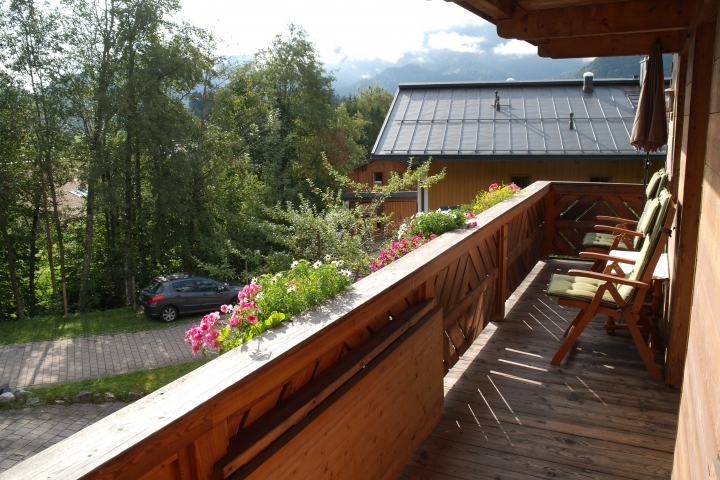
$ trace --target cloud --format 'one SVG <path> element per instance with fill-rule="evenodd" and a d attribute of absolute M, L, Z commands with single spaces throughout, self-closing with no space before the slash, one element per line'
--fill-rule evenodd
<path fill-rule="evenodd" d="M 533 46 L 526 42 L 521 40 L 514 39 L 507 42 L 499 44 L 493 48 L 493 52 L 498 55 L 526 56 L 527 55 L 537 55 L 537 47 Z"/>
<path fill-rule="evenodd" d="M 482 37 L 476 37 L 458 34 L 457 32 L 453 32 L 449 33 L 442 31 L 435 33 L 429 34 L 427 38 L 427 46 L 433 49 L 446 49 L 461 52 L 479 53 L 482 52 L 480 45 L 485 39 Z"/>
<path fill-rule="evenodd" d="M 209 28 L 220 38 L 219 47 L 222 54 L 229 55 L 251 54 L 270 45 L 276 35 L 286 32 L 289 21 L 305 28 L 323 60 L 328 64 L 344 60 L 373 59 L 396 62 L 406 53 L 421 50 L 428 40 L 429 32 L 437 33 L 444 31 L 489 27 L 489 23 L 455 4 L 441 1 L 395 0 L 366 0 L 361 7 L 348 10 L 347 3 L 334 0 L 316 0 L 312 2 L 299 2 L 295 0 L 278 0 L 271 2 L 257 2 L 218 0 L 179 0 L 182 8 L 176 16 L 178 20 L 186 20 L 197 26 Z M 461 48 L 473 48 L 472 40 L 469 44 L 462 44 Z M 442 42 L 444 36 L 440 35 L 432 40 Z"/>

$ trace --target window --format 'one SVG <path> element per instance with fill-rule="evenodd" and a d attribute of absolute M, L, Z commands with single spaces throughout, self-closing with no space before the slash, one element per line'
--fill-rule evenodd
<path fill-rule="evenodd" d="M 522 176 L 511 176 L 511 183 L 513 183 L 519 187 L 521 188 L 525 188 L 529 186 L 530 182 L 530 177 L 528 176 L 524 176 L 520 175 Z"/>
<path fill-rule="evenodd" d="M 383 182 L 383 172 L 373 172 L 373 183 L 376 184 L 382 184 Z"/>
<path fill-rule="evenodd" d="M 203 292 L 213 292 L 217 290 L 217 284 L 215 281 L 207 279 L 198 279 L 197 281 L 198 291 Z"/>
<path fill-rule="evenodd" d="M 153 280 L 151 283 L 145 290 L 150 293 L 154 294 L 158 294 L 163 292 L 164 288 L 163 284 L 157 281 L 158 280 Z"/>
<path fill-rule="evenodd" d="M 591 176 L 590 178 L 590 182 L 610 183 L 611 181 L 611 177 L 607 176 Z"/>
<path fill-rule="evenodd" d="M 173 284 L 173 288 L 175 292 L 193 292 L 194 290 L 194 285 L 192 280 L 184 280 L 182 281 L 174 282 Z"/>

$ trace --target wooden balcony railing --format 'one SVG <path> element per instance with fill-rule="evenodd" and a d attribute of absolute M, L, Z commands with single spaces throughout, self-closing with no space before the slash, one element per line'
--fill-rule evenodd
<path fill-rule="evenodd" d="M 328 477 L 393 478 L 439 421 L 443 404 L 443 378 L 491 319 L 503 319 L 505 301 L 542 257 L 551 254 L 575 255 L 582 235 L 597 214 L 626 215 L 639 208 L 641 188 L 636 185 L 536 182 L 523 193 L 477 216 L 478 228 L 448 233 L 360 282 L 323 306 L 234 350 L 16 466 L 2 475 L 12 478 L 92 478 L 165 479 Z"/>

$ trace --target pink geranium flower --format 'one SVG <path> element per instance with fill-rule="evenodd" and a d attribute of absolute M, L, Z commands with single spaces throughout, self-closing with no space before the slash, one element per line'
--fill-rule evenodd
<path fill-rule="evenodd" d="M 494 183 L 489 186 L 489 191 L 491 191 L 491 192 L 499 188 L 497 183 Z"/>

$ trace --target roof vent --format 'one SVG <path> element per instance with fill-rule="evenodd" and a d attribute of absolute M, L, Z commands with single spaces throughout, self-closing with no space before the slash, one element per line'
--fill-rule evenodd
<path fill-rule="evenodd" d="M 505 81 L 511 82 L 509 81 L 515 81 L 515 79 L 513 78 L 509 78 Z"/>
<path fill-rule="evenodd" d="M 594 76 L 592 72 L 586 72 L 583 76 L 583 93 L 590 94 L 594 93 L 593 82 L 593 78 Z"/>
<path fill-rule="evenodd" d="M 569 115 L 570 116 L 569 125 L 569 129 L 572 130 L 574 129 L 574 115 L 571 111 Z"/>

